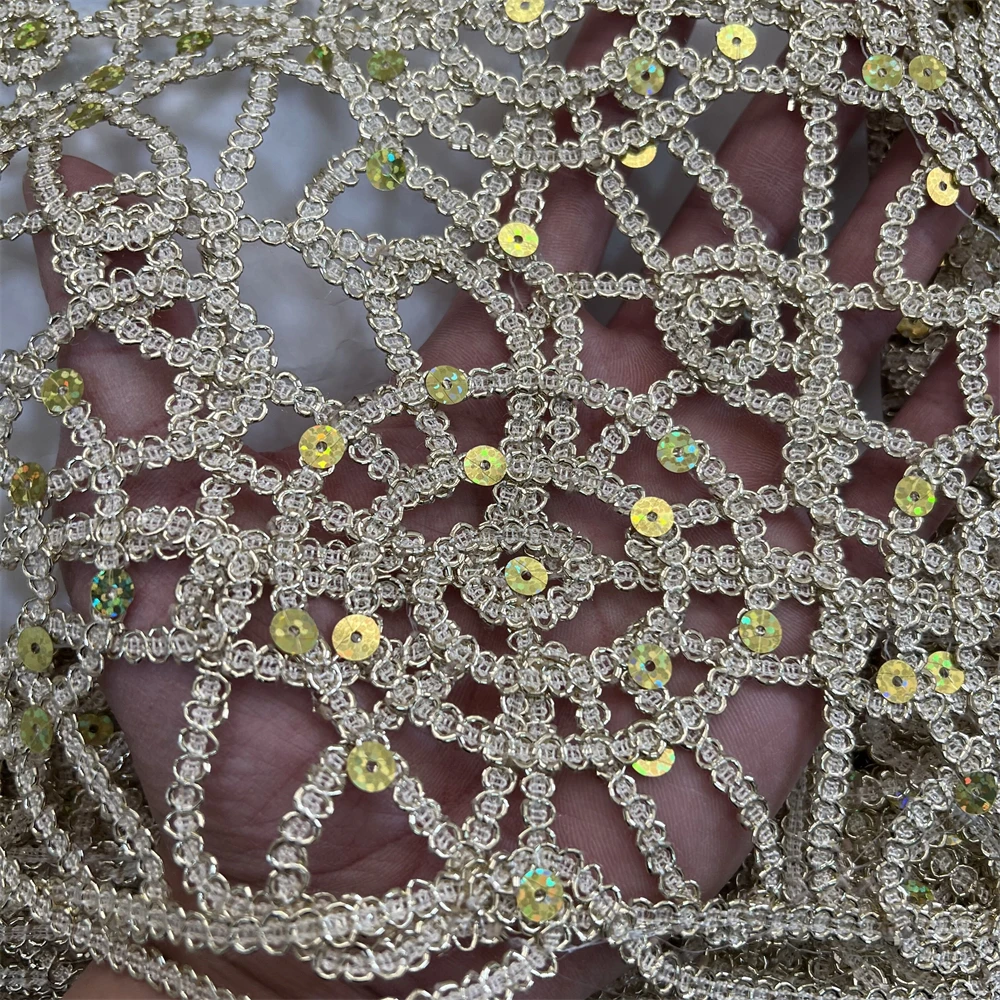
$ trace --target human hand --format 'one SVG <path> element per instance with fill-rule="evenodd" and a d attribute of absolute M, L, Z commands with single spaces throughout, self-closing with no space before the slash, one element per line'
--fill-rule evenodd
<path fill-rule="evenodd" d="M 316 708 L 321 692 L 246 678 L 233 680 L 203 803 L 205 849 L 231 884 L 275 885 L 266 855 L 304 777 L 328 746 L 353 745 Z M 739 813 L 690 749 L 681 749 L 668 776 L 633 779 L 654 804 L 668 848 L 654 852 L 660 879 L 651 876 L 632 830 L 594 770 L 563 769 L 554 775 L 557 841 L 596 864 L 625 897 L 717 893 L 753 846 Z M 734 781 L 752 794 L 742 820 L 755 815 L 761 858 L 770 821 L 754 789 L 774 814 L 802 772 L 822 732 L 821 693 L 803 682 L 816 610 L 808 587 L 775 607 L 784 630 L 782 676 L 800 684 L 744 682 L 688 735 L 706 750 L 716 744 L 743 768 Z M 674 425 L 686 428 L 725 468 L 709 489 L 704 468 L 673 476 L 657 462 L 655 441 L 640 432 L 607 469 L 645 494 L 669 500 L 680 526 L 669 553 L 690 560 L 690 547 L 733 545 L 733 524 L 698 513 L 721 510 L 720 489 L 728 471 L 750 490 L 786 482 L 785 427 L 726 403 L 721 385 L 695 374 L 692 395 L 678 394 L 667 408 Z M 440 865 L 387 790 L 370 796 L 348 783 L 309 852 L 310 893 L 381 895 L 413 878 L 433 878 Z M 800 114 L 778 97 L 757 97 L 717 156 L 768 246 L 780 251 L 798 227 L 806 147 Z M 190 663 L 112 663 L 106 666 L 101 682 L 158 823 L 167 824 L 177 747 L 195 669 Z M 169 434 L 165 403 L 177 390 L 174 370 L 94 329 L 65 347 L 59 363 L 82 373 L 88 399 L 111 441 Z M 707 347 L 664 310 L 659 318 L 646 300 L 626 303 L 607 326 L 580 310 L 583 374 L 638 395 L 679 367 L 695 371 Z M 365 997 L 427 988 L 484 964 L 479 954 L 437 957 L 427 969 L 376 985 L 326 983 L 296 957 L 188 955 L 172 951 L 223 985 L 256 997 Z M 561 170 L 548 188 L 538 255 L 557 273 L 595 273 L 614 221 L 588 172 Z M 386 736 L 394 754 L 447 816 L 461 826 L 482 786 L 483 759 L 436 738 L 411 718 Z M 829 278 L 853 287 L 869 280 L 887 206 L 921 161 L 911 140 L 898 140 L 829 251 Z M 715 700 L 707 678 L 715 654 L 695 657 L 703 638 L 728 639 L 746 602 L 738 596 L 694 592 L 672 634 L 672 698 Z M 426 370 L 438 364 L 489 371 L 510 357 L 495 318 L 469 296 L 461 295 L 420 353 Z M 642 587 L 589 594 L 583 609 L 542 634 L 584 658 L 629 630 L 663 595 Z M 643 561 L 627 513 L 585 495 L 554 489 L 544 511 L 606 558 L 600 571 L 610 577 L 612 562 Z M 449 496 L 414 508 L 403 523 L 430 544 L 460 523 L 481 525 L 492 503 L 512 518 L 527 517 L 504 493 L 462 481 Z M 926 441 L 966 420 L 947 351 L 892 424 Z M 155 559 L 130 566 L 137 596 L 124 621 L 128 630 L 168 624 L 172 603 L 184 601 L 186 564 Z M 131 505 L 197 508 L 205 472 L 186 462 L 132 475 L 124 482 Z M 896 328 L 893 312 L 847 313 L 838 361 L 842 379 L 856 388 Z M 386 491 L 349 452 L 312 498 L 310 535 L 329 546 L 323 498 L 367 510 Z M 922 211 L 907 247 L 909 277 L 927 283 L 964 220 L 958 211 L 932 206 Z M 612 950 L 594 947 L 561 960 L 558 977 L 534 985 L 538 997 L 583 996 L 612 980 L 621 968 Z M 478 444 L 502 445 L 511 411 L 499 392 L 447 409 L 459 454 Z M 734 239 L 705 194 L 695 190 L 663 239 L 671 258 Z M 900 471 L 882 451 L 869 450 L 842 492 L 845 504 L 885 518 Z M 500 730 L 517 728 L 516 698 L 498 707 L 491 688 L 463 676 L 439 696 L 463 713 L 494 718 Z M 375 428 L 405 467 L 425 463 L 428 447 L 415 413 L 428 411 L 425 401 Z M 639 689 L 624 670 L 593 699 L 611 711 L 590 733 L 615 735 L 644 714 L 635 703 Z M 800 510 L 779 510 L 767 515 L 767 543 L 795 553 L 813 549 L 810 523 Z M 276 499 L 244 489 L 228 522 L 244 531 L 265 529 L 277 512 Z M 502 651 L 504 632 L 484 622 L 474 606 L 450 603 L 451 619 L 484 650 Z M 604 17 L 592 19 L 572 58 L 580 66 L 596 60 L 621 26 Z M 65 310 L 69 299 L 51 264 L 51 241 L 37 238 L 43 284 L 52 311 Z M 564 735 L 582 725 L 563 701 L 537 695 L 549 714 L 531 734 L 537 740 L 547 727 Z M 383 694 L 377 676 L 365 664 L 347 690 L 372 719 Z M 107 183 L 112 176 L 92 164 L 66 158 L 62 175 L 71 192 Z M 261 648 L 269 645 L 272 607 L 261 599 L 238 634 Z M 192 336 L 197 310 L 180 301 L 157 321 L 175 339 Z M 506 285 L 492 290 L 505 314 L 530 311 L 531 282 Z M 313 596 L 307 608 L 326 638 L 345 611 L 344 602 Z M 75 606 L 88 615 L 91 569 L 68 562 L 65 577 Z M 582 407 L 577 453 L 599 438 L 608 414 Z M 253 460 L 278 470 L 283 482 L 303 464 L 297 446 Z M 394 649 L 415 627 L 389 607 L 377 611 Z M 882 572 L 882 556 L 859 547 L 851 551 L 851 571 L 862 577 Z M 756 383 L 771 393 L 796 391 L 792 378 L 770 370 Z M 501 850 L 511 850 L 521 829 L 512 814 L 500 824 Z M 857 108 L 837 116 L 841 145 L 861 123 Z M 197 875 L 167 868 L 177 893 L 197 889 Z M 108 265 L 136 270 L 142 258 L 114 255 Z M 714 346 L 737 343 L 739 332 L 714 330 Z M 791 341 L 802 333 L 786 312 L 786 336 Z M 60 516 L 88 508 L 71 496 Z M 926 522 L 930 531 L 943 515 L 943 503 Z M 59 463 L 74 450 L 67 435 Z M 631 770 L 615 761 L 607 774 Z M 347 530 L 336 541 L 357 542 Z"/>

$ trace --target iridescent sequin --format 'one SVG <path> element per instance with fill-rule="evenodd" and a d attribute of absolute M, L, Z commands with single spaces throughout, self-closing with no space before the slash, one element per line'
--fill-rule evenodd
<path fill-rule="evenodd" d="M 74 369 L 62 368 L 56 370 L 44 380 L 40 389 L 40 398 L 47 410 L 54 415 L 60 415 L 69 409 L 79 404 L 83 400 L 84 386 L 83 379 Z"/>
<path fill-rule="evenodd" d="M 84 84 L 89 90 L 97 92 L 105 92 L 115 88 L 123 81 L 126 74 L 124 67 L 116 64 L 107 64 L 92 71 L 84 80 Z"/>
<path fill-rule="evenodd" d="M 916 905 L 921 905 L 933 901 L 934 895 L 930 887 L 925 883 L 916 879 L 908 879 L 903 884 L 903 889 L 907 893 L 908 901 Z"/>
<path fill-rule="evenodd" d="M 213 33 L 207 30 L 196 30 L 181 35 L 177 40 L 176 50 L 179 55 L 198 55 L 202 53 L 213 43 Z"/>
<path fill-rule="evenodd" d="M 109 741 L 115 731 L 114 722 L 109 715 L 102 713 L 84 713 L 77 716 L 77 727 L 87 745 L 92 746 L 103 746 Z"/>
<path fill-rule="evenodd" d="M 903 63 L 898 57 L 885 53 L 876 53 L 869 57 L 865 62 L 862 68 L 862 75 L 866 84 L 874 90 L 887 91 L 897 87 L 903 78 Z"/>
<path fill-rule="evenodd" d="M 381 191 L 392 191 L 404 182 L 406 175 L 406 166 L 401 153 L 397 150 L 382 148 L 373 153 L 368 159 L 366 169 L 366 175 L 374 188 Z"/>
<path fill-rule="evenodd" d="M 941 87 L 947 79 L 948 73 L 944 63 L 932 55 L 918 55 L 911 60 L 908 67 L 909 75 L 917 85 L 924 90 L 933 91 Z"/>
<path fill-rule="evenodd" d="M 381 82 L 386 82 L 390 81 L 402 73 L 406 68 L 406 60 L 402 53 L 396 50 L 375 50 L 367 61 L 367 71 L 372 78 Z"/>
<path fill-rule="evenodd" d="M 912 319 L 904 317 L 899 322 L 896 327 L 897 331 L 912 340 L 921 340 L 931 332 L 931 328 L 921 320 L 917 319 Z"/>
<path fill-rule="evenodd" d="M 47 486 L 47 476 L 41 466 L 33 462 L 21 463 L 15 471 L 12 476 L 8 491 L 9 497 L 12 503 L 17 506 L 24 506 L 42 501 L 45 497 Z"/>
<path fill-rule="evenodd" d="M 747 609 L 740 615 L 738 626 L 738 634 L 740 639 L 747 648 L 756 653 L 767 653 L 776 650 L 782 641 L 782 627 L 776 615 L 767 609 Z"/>
<path fill-rule="evenodd" d="M 66 118 L 66 124 L 71 130 L 75 131 L 90 127 L 102 121 L 105 115 L 104 105 L 98 102 L 90 101 L 80 101 Z"/>
<path fill-rule="evenodd" d="M 516 896 L 516 904 L 523 917 L 531 923 L 542 923 L 556 917 L 565 906 L 565 892 L 561 880 L 548 869 L 537 867 L 531 869 L 521 877 Z"/>
<path fill-rule="evenodd" d="M 367 659 L 377 650 L 381 637 L 380 627 L 374 619 L 365 615 L 353 614 L 342 618 L 334 628 L 332 636 L 332 645 L 337 654 L 347 660 L 356 661 Z"/>
<path fill-rule="evenodd" d="M 96 615 L 114 620 L 123 618 L 134 598 L 134 585 L 130 574 L 122 568 L 101 569 L 92 579 L 91 588 L 91 604 Z"/>
<path fill-rule="evenodd" d="M 635 93 L 648 96 L 653 96 L 661 90 L 665 82 L 665 73 L 661 64 L 653 58 L 643 56 L 633 59 L 628 65 L 626 71 L 626 78 L 630 87 Z"/>
<path fill-rule="evenodd" d="M 935 689 L 942 694 L 952 694 L 960 690 L 964 682 L 965 677 L 964 672 L 955 663 L 951 654 L 945 651 L 936 651 L 929 656 L 926 665 L 927 670 L 931 673 L 935 680 Z"/>
<path fill-rule="evenodd" d="M 510 256 L 520 258 L 531 256 L 537 251 L 539 244 L 539 238 L 534 228 L 526 223 L 518 222 L 510 222 L 501 227 L 496 238 L 503 252 Z"/>
<path fill-rule="evenodd" d="M 505 477 L 507 466 L 506 459 L 500 451 L 492 446 L 483 445 L 470 449 L 466 454 L 463 461 L 464 473 L 469 480 L 477 485 L 490 486 L 495 484 Z"/>
<path fill-rule="evenodd" d="M 317 44 L 309 53 L 304 60 L 307 65 L 319 65 L 326 74 L 330 74 L 333 70 L 334 54 L 332 49 L 328 46 L 324 44 Z"/>
<path fill-rule="evenodd" d="M 755 33 L 748 25 L 739 23 L 730 23 L 720 28 L 717 33 L 717 44 L 720 51 L 729 58 L 735 61 L 740 61 L 752 55 L 756 48 L 757 41 Z"/>
<path fill-rule="evenodd" d="M 11 39 L 13 47 L 23 51 L 35 48 L 47 41 L 49 34 L 49 27 L 46 21 L 39 19 L 22 22 L 15 30 Z"/>
<path fill-rule="evenodd" d="M 644 497 L 637 501 L 630 510 L 630 520 L 633 527 L 639 534 L 649 537 L 660 537 L 668 533 L 674 524 L 674 514 L 670 504 L 658 497 Z"/>
<path fill-rule="evenodd" d="M 303 609 L 291 608 L 277 611 L 272 618 L 269 631 L 273 642 L 281 650 L 291 655 L 302 655 L 312 650 L 318 641 L 319 631 L 314 619 Z"/>
<path fill-rule="evenodd" d="M 982 814 L 990 811 L 996 802 L 998 787 L 997 779 L 994 775 L 986 772 L 974 772 L 961 778 L 955 787 L 955 795 L 956 803 L 962 811 L 971 814 Z"/>
<path fill-rule="evenodd" d="M 640 643 L 633 648 L 627 664 L 629 674 L 638 685 L 646 689 L 665 688 L 672 675 L 672 660 L 666 649 L 655 643 Z"/>
<path fill-rule="evenodd" d="M 52 719 L 48 712 L 40 707 L 34 706 L 26 709 L 22 714 L 19 730 L 21 741 L 28 750 L 34 753 L 44 753 L 50 748 L 54 733 Z"/>
<path fill-rule="evenodd" d="M 688 431 L 682 428 L 675 428 L 657 443 L 657 461 L 667 470 L 678 474 L 689 472 L 695 468 L 700 458 L 700 448 Z"/>
<path fill-rule="evenodd" d="M 53 663 L 54 649 L 52 638 L 46 629 L 36 626 L 31 626 L 24 629 L 19 633 L 16 646 L 18 658 L 28 671 L 39 673 L 44 671 Z"/>
<path fill-rule="evenodd" d="M 545 0 L 505 0 L 504 8 L 507 17 L 511 20 L 518 23 L 528 23 L 538 19 L 544 11 L 545 5 Z"/>
<path fill-rule="evenodd" d="M 920 477 L 912 475 L 903 478 L 897 483 L 894 493 L 894 499 L 896 506 L 906 514 L 916 517 L 926 516 L 936 504 L 936 498 L 932 485 L 926 480 Z"/>
<path fill-rule="evenodd" d="M 375 741 L 366 741 L 355 747 L 349 753 L 346 764 L 347 775 L 354 785 L 365 792 L 374 793 L 382 791 L 391 785 L 396 775 L 397 766 L 392 752 L 384 745 Z"/>
<path fill-rule="evenodd" d="M 425 378 L 425 385 L 429 396 L 436 401 L 445 405 L 453 405 L 462 401 L 467 398 L 469 387 L 468 377 L 464 371 L 449 365 L 440 365 L 430 369 Z"/>
<path fill-rule="evenodd" d="M 908 663 L 900 659 L 893 659 L 883 663 L 876 675 L 876 686 L 885 699 L 894 704 L 902 704 L 911 700 L 917 692 L 917 678 L 913 667 Z"/>
<path fill-rule="evenodd" d="M 344 439 L 337 429 L 329 425 L 315 425 L 301 435 L 298 446 L 300 457 L 305 465 L 320 470 L 333 469 L 343 456 L 346 448 Z"/>
<path fill-rule="evenodd" d="M 539 560 L 526 556 L 519 556 L 510 560 L 505 566 L 504 575 L 505 580 L 510 589 L 519 594 L 530 596 L 539 593 L 544 590 L 548 582 L 549 576 L 545 567 Z"/>
<path fill-rule="evenodd" d="M 638 759 L 632 763 L 633 770 L 644 776 L 651 777 L 661 776 L 671 771 L 676 759 L 676 753 L 673 748 L 667 747 L 657 759 Z"/>

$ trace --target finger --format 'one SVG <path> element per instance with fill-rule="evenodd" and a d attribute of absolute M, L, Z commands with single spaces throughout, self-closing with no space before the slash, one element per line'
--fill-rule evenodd
<path fill-rule="evenodd" d="M 561 168 L 552 177 L 546 197 L 545 209 L 539 226 L 540 250 L 545 260 L 557 271 L 576 272 L 595 272 L 600 265 L 615 219 L 598 191 L 595 175 L 581 166 L 575 169 Z M 571 70 L 599 64 L 611 49 L 615 36 L 628 33 L 635 20 L 617 13 L 594 10 L 586 17 L 578 37 L 567 57 L 566 67 Z M 599 116 L 590 134 L 624 122 L 632 114 L 610 97 L 598 99 L 594 108 Z M 676 18 L 663 38 L 676 44 L 683 44 L 693 27 L 690 20 Z M 556 134 L 561 140 L 576 139 L 578 132 L 563 118 Z"/>
<path fill-rule="evenodd" d="M 910 183 L 921 162 L 921 154 L 910 134 L 904 134 L 896 141 L 869 185 L 847 224 L 836 239 L 830 253 L 830 277 L 851 286 L 871 282 L 889 206 L 895 202 L 900 189 Z M 955 208 L 929 204 L 921 210 L 905 244 L 906 261 L 905 274 L 919 283 L 928 283 L 937 271 L 943 255 L 952 244 L 965 222 L 965 216 Z M 859 384 L 895 329 L 898 318 L 896 313 L 882 310 L 854 310 L 845 314 L 842 334 L 843 344 L 840 359 L 842 377 L 853 385 Z"/>
<path fill-rule="evenodd" d="M 966 407 L 966 398 L 959 384 L 958 351 L 953 342 L 944 350 L 919 387 L 901 409 L 892 423 L 893 427 L 907 431 L 915 442 L 930 442 L 969 423 L 970 417 Z M 895 485 L 906 472 L 906 461 L 891 456 L 882 449 L 870 449 L 857 463 L 853 480 L 844 490 L 845 503 L 883 519 L 892 506 Z M 981 375 L 986 377 L 986 391 L 995 399 L 1000 391 L 1000 332 L 993 329 L 986 333 Z M 947 516 L 952 505 L 938 493 L 938 501 L 924 520 L 922 533 L 929 536 Z M 967 469 L 967 475 L 975 474 L 974 464 Z M 872 558 L 881 561 L 881 557 L 873 554 Z"/>
<path fill-rule="evenodd" d="M 164 360 L 145 358 L 136 347 L 121 344 L 111 333 L 93 327 L 78 331 L 60 353 L 59 363 L 80 373 L 84 382 L 84 396 L 95 416 L 104 422 L 109 439 L 164 433 L 168 424 L 164 404 L 173 389 L 171 368 Z M 177 751 L 177 733 L 184 724 L 182 704 L 191 682 L 191 668 L 171 661 L 155 665 L 130 665 L 119 661 L 107 663 L 100 680 L 111 709 L 128 738 L 133 761 L 150 803 L 159 816 L 165 812 L 164 791 L 172 778 L 171 767 Z M 184 562 L 156 562 L 128 567 L 135 585 L 135 600 L 125 620 L 129 628 L 146 629 L 167 622 L 176 582 L 185 568 Z M 173 466 L 158 472 L 145 471 L 127 480 L 129 502 L 143 507 L 142 499 L 171 508 L 181 505 L 193 508 L 199 494 L 198 477 Z M 71 299 L 53 265 L 53 246 L 46 232 L 34 238 L 40 278 L 50 308 L 55 312 L 64 311 Z M 67 157 L 59 164 L 66 192 L 71 193 L 110 183 L 114 176 L 91 162 Z M 64 564 L 66 584 L 73 606 L 81 610 L 90 604 L 90 581 L 93 570 L 79 562 Z M 187 336 L 194 327 L 194 313 L 189 303 L 179 301 L 170 311 L 154 316 L 160 329 L 170 336 Z M 110 254 L 107 263 L 108 274 L 114 266 L 137 270 L 146 262 L 143 254 Z M 282 691 L 276 699 L 289 718 L 301 716 L 303 695 Z M 73 496 L 59 506 L 59 517 L 80 509 L 90 512 L 92 498 Z M 263 526 L 267 517 L 262 507 L 247 506 L 242 512 L 245 526 Z M 30 189 L 26 191 L 27 203 L 45 213 L 57 207 L 38 200 Z M 311 719 L 306 725 L 297 721 L 297 732 L 322 727 Z M 275 695 L 262 689 L 258 700 L 274 699 Z M 69 450 L 65 433 L 61 451 Z M 158 726 L 148 725 L 151 718 L 158 719 Z M 224 758 L 220 767 L 231 766 Z"/>
<path fill-rule="evenodd" d="M 76 332 L 68 345 L 60 352 L 59 363 L 78 372 L 84 380 L 84 397 L 104 424 L 111 439 L 127 435 L 137 440 L 146 434 L 163 433 L 167 421 L 164 404 L 172 392 L 173 370 L 160 358 L 144 358 L 136 346 L 124 346 L 112 334 L 93 327 Z M 33 236 L 41 283 L 48 305 L 53 312 L 64 312 L 70 299 L 63 279 L 53 267 L 53 246 L 48 232 L 43 231 Z M 113 175 L 95 164 L 75 157 L 63 157 L 59 169 L 67 192 L 77 192 L 113 182 Z M 156 328 L 172 336 L 189 336 L 195 326 L 194 311 L 188 302 L 177 302 L 173 308 L 154 315 L 149 325 L 150 333 Z M 116 266 L 135 271 L 145 259 L 141 254 L 110 254 L 108 260 L 107 274 Z M 40 201 L 26 180 L 25 196 L 28 207 L 40 209 L 44 216 L 62 205 L 62 199 L 52 206 Z"/>
<path fill-rule="evenodd" d="M 803 178 L 808 146 L 807 129 L 801 113 L 788 108 L 787 98 L 781 95 L 761 94 L 754 98 L 733 127 L 718 152 L 717 163 L 728 174 L 728 186 L 738 191 L 765 243 L 775 249 L 781 248 L 794 232 L 802 214 Z M 664 236 L 663 246 L 671 256 L 687 253 L 699 246 L 715 246 L 733 242 L 734 232 L 724 221 L 722 212 L 712 204 L 712 196 L 697 185 L 688 196 Z M 643 300 L 624 303 L 611 324 L 612 329 L 648 328 L 653 320 L 654 308 L 650 302 Z M 857 107 L 840 107 L 833 120 L 836 149 L 841 150 L 863 121 L 863 110 Z M 860 63 L 860 55 L 853 46 L 845 57 L 845 63 Z"/>

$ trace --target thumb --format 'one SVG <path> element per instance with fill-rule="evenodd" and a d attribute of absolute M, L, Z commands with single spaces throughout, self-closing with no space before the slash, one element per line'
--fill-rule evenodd
<path fill-rule="evenodd" d="M 95 164 L 75 157 L 62 157 L 58 173 L 30 169 L 24 182 L 27 206 L 40 212 L 45 228 L 33 237 L 42 287 L 51 312 L 71 315 L 79 330 L 66 323 L 58 365 L 76 371 L 84 381 L 84 398 L 105 425 L 109 439 L 127 436 L 139 441 L 145 434 L 162 433 L 166 427 L 165 402 L 172 392 L 173 371 L 162 355 L 176 338 L 190 337 L 195 325 L 194 310 L 188 301 L 175 299 L 161 290 L 162 282 L 135 282 L 135 275 L 149 264 L 147 252 L 155 248 L 154 226 L 141 224 L 152 215 L 153 208 L 135 197 L 99 198 L 86 207 L 77 194 L 111 184 L 115 176 Z M 116 295 L 106 294 L 114 286 L 120 294 L 146 296 L 149 308 L 145 319 L 135 310 L 115 311 Z M 84 267 L 87 246 L 95 248 L 97 267 Z M 60 238 L 60 229 L 72 224 L 76 229 L 71 242 Z M 120 234 L 121 249 L 103 252 L 116 233 Z M 126 238 L 139 250 L 125 250 Z M 65 440 L 60 450 L 61 460 L 66 449 Z M 145 239 L 135 237 L 144 230 Z"/>

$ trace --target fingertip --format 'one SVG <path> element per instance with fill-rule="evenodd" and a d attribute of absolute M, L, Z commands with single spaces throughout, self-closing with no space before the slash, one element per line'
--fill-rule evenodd
<path fill-rule="evenodd" d="M 32 235 L 32 239 L 42 288 L 50 311 L 57 312 L 63 310 L 69 301 L 62 281 L 55 274 L 51 260 L 51 242 L 49 232 L 44 229 Z M 67 192 L 72 193 L 110 182 L 114 175 L 93 162 L 73 156 L 62 156 L 59 162 L 59 171 Z M 22 181 L 23 195 L 28 211 L 41 209 L 44 215 L 45 207 L 38 202 L 32 182 L 33 173 L 29 168 Z"/>
<path fill-rule="evenodd" d="M 67 191 L 72 193 L 84 190 L 97 185 L 111 182 L 114 176 L 111 172 L 89 160 L 64 154 L 59 160 L 59 171 Z M 40 207 L 35 195 L 31 179 L 33 175 L 31 169 L 25 173 L 22 183 L 25 202 L 30 211 Z"/>

